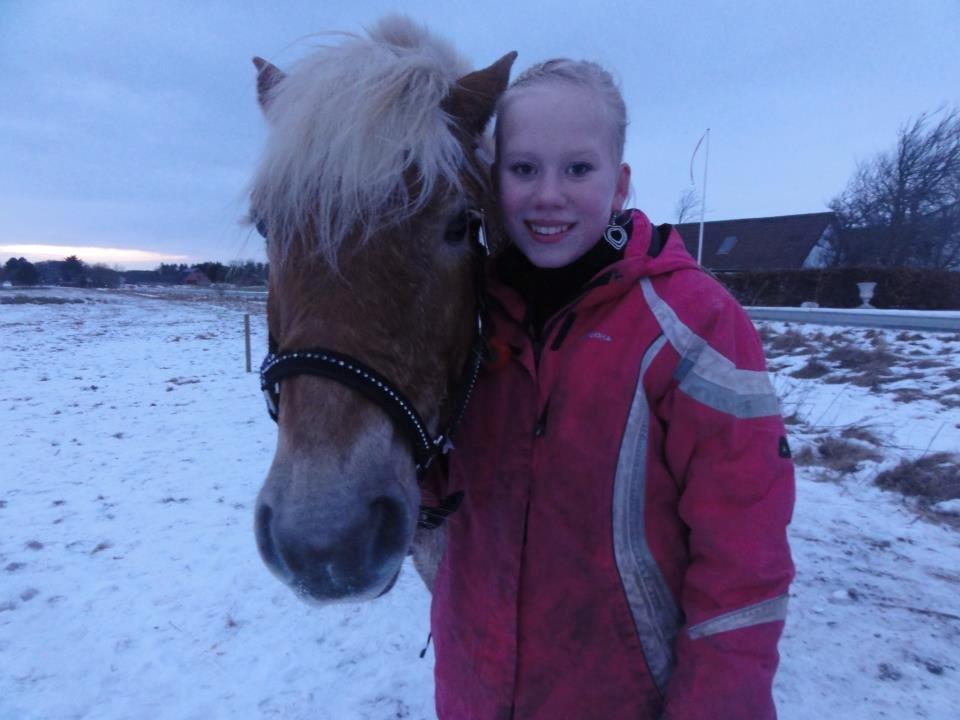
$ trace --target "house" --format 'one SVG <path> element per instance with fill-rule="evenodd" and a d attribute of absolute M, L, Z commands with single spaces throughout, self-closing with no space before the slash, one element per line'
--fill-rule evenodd
<path fill-rule="evenodd" d="M 834 214 L 830 212 L 704 222 L 702 265 L 714 271 L 777 270 L 823 266 L 823 251 L 834 227 Z M 675 226 L 692 256 L 697 258 L 699 223 L 684 223 Z"/>

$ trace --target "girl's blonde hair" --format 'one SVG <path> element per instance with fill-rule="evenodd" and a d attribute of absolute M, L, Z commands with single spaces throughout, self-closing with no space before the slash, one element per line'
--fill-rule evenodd
<path fill-rule="evenodd" d="M 515 78 L 508 89 L 499 100 L 496 110 L 498 120 L 495 132 L 499 144 L 500 119 L 514 98 L 528 88 L 544 83 L 566 83 L 593 91 L 606 109 L 611 119 L 614 154 L 618 163 L 623 161 L 626 132 L 628 122 L 625 103 L 620 90 L 612 75 L 597 63 L 586 61 L 577 61 L 565 58 L 556 58 L 534 65 Z"/>

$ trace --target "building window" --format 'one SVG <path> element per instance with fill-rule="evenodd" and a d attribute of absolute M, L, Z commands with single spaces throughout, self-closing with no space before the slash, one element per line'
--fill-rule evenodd
<path fill-rule="evenodd" d="M 717 252 L 718 255 L 726 255 L 730 253 L 736 244 L 737 240 L 737 236 L 732 235 L 726 237 L 721 244 Z"/>

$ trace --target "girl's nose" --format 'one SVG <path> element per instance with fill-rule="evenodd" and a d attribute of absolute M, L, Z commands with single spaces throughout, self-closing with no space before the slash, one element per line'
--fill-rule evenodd
<path fill-rule="evenodd" d="M 561 205 L 565 202 L 561 183 L 557 179 L 552 177 L 547 174 L 543 174 L 538 179 L 534 195 L 534 201 L 537 206 L 554 207 Z"/>

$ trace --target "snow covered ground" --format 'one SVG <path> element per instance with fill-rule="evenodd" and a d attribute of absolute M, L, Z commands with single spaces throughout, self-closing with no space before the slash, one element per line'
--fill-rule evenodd
<path fill-rule="evenodd" d="M 283 718 L 432 718 L 432 651 L 418 658 L 427 636 L 429 597 L 409 567 L 391 594 L 373 603 L 317 609 L 305 606 L 269 575 L 257 557 L 252 530 L 252 504 L 273 452 L 274 429 L 263 407 L 255 375 L 243 372 L 242 312 L 253 312 L 255 361 L 265 344 L 262 302 L 212 294 L 39 290 L 2 290 L 0 301 L 22 295 L 82 302 L 0 304 L 0 720 Z M 872 484 L 873 477 L 902 460 L 960 449 L 960 336 L 766 324 L 764 330 L 798 461 L 798 502 L 791 534 L 798 568 L 776 690 L 781 717 L 787 719 L 960 718 L 960 524 Z"/>

